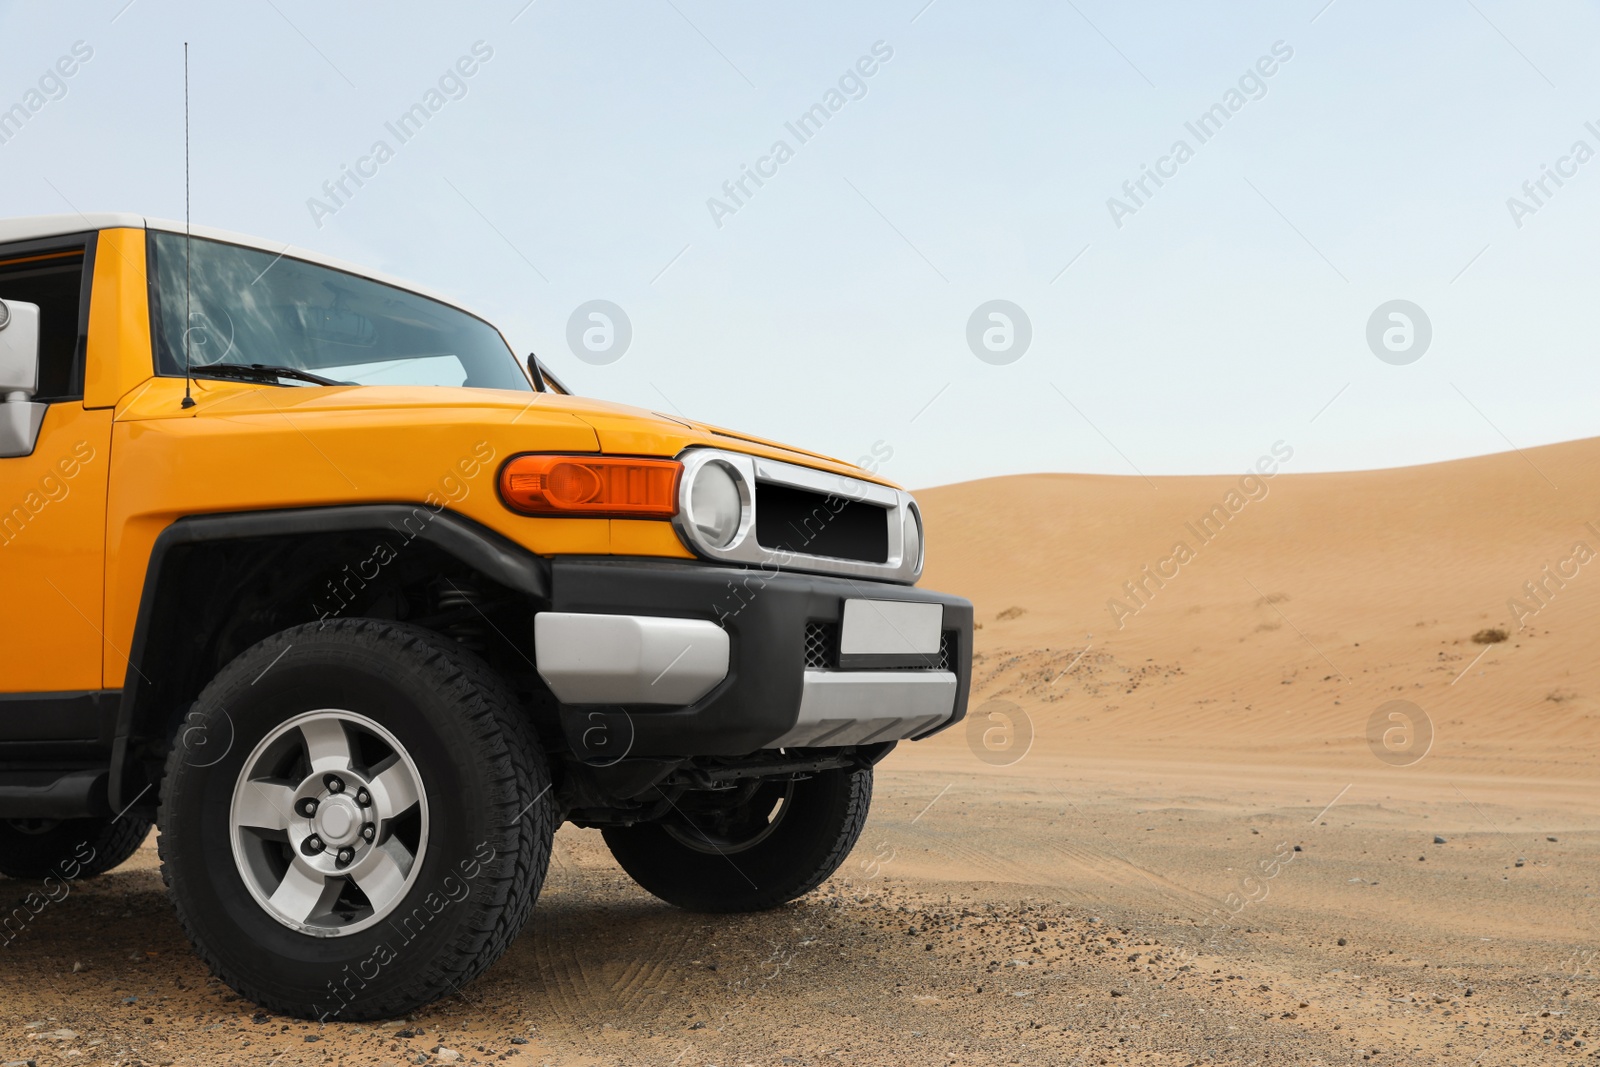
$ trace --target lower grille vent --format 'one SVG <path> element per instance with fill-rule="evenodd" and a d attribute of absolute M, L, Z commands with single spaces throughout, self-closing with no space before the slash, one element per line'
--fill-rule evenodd
<path fill-rule="evenodd" d="M 804 662 L 806 668 L 829 668 L 837 665 L 838 632 L 839 624 L 813 621 L 806 624 L 805 637 Z"/>
<path fill-rule="evenodd" d="M 804 640 L 804 666 L 809 669 L 831 669 L 839 666 L 839 623 L 812 621 L 806 624 Z M 876 669 L 902 669 L 952 671 L 956 658 L 957 630 L 942 631 L 938 653 L 927 657 L 926 661 L 915 665 Z"/>

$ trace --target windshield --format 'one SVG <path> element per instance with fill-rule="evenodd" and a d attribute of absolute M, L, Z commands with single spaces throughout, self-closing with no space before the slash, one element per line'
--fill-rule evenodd
<path fill-rule="evenodd" d="M 154 336 L 158 374 L 184 375 L 184 320 L 188 305 L 190 363 L 195 376 L 223 376 L 224 365 L 289 368 L 341 383 L 368 385 L 425 385 L 530 391 L 532 387 L 499 332 L 483 320 L 441 302 L 338 270 L 235 245 L 195 237 L 185 258 L 186 237 L 181 234 L 151 231 L 150 242 Z M 304 385 L 308 382 L 283 376 L 284 385 Z"/>

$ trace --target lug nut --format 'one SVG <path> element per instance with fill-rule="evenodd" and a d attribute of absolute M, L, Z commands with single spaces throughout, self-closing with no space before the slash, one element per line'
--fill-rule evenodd
<path fill-rule="evenodd" d="M 325 784 L 330 794 L 337 794 L 342 793 L 345 788 L 345 784 L 342 779 L 334 775 L 330 775 L 325 780 Z"/>
<path fill-rule="evenodd" d="M 318 835 L 313 834 L 304 841 L 302 847 L 302 851 L 307 855 L 315 855 L 319 854 L 325 850 L 325 844 Z"/>
<path fill-rule="evenodd" d="M 314 798 L 309 797 L 302 800 L 299 804 L 297 808 L 300 815 L 306 818 L 310 818 L 314 817 L 318 809 L 318 801 Z"/>
<path fill-rule="evenodd" d="M 362 839 L 367 842 L 373 841 L 375 837 L 375 824 L 368 823 L 363 826 L 361 833 Z"/>
<path fill-rule="evenodd" d="M 354 850 L 348 846 L 340 849 L 336 855 L 336 862 L 338 866 L 343 867 L 348 865 L 354 859 Z"/>
<path fill-rule="evenodd" d="M 365 787 L 361 787 L 357 791 L 355 800 L 360 807 L 370 807 L 372 800 L 370 793 Z"/>

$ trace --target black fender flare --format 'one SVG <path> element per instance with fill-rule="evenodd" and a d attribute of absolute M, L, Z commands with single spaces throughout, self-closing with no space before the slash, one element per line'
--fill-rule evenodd
<path fill-rule="evenodd" d="M 113 810 L 122 810 L 140 801 L 151 786 L 132 798 L 124 795 L 130 749 L 149 677 L 140 668 L 155 668 L 146 661 L 165 565 L 176 547 L 207 542 L 364 531 L 397 533 L 408 539 L 422 539 L 492 580 L 535 599 L 549 602 L 551 585 L 548 561 L 490 528 L 457 513 L 425 504 L 387 503 L 196 515 L 177 519 L 156 537 L 147 566 L 113 738 L 107 798 Z M 420 513 L 425 519 L 413 534 L 406 522 L 416 522 Z"/>

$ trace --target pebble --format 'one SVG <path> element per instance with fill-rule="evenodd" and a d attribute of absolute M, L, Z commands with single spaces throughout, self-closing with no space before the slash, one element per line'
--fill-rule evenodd
<path fill-rule="evenodd" d="M 1442 836 L 1435 835 L 1433 839 L 1433 844 L 1443 844 L 1447 843 L 1447 839 Z"/>
<path fill-rule="evenodd" d="M 454 1063 L 459 1062 L 462 1058 L 462 1054 L 455 1050 L 440 1045 L 435 1051 L 435 1055 L 438 1060 L 445 1063 Z"/>

